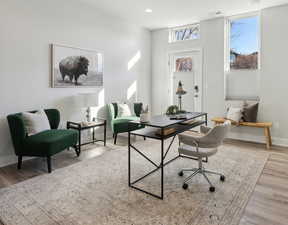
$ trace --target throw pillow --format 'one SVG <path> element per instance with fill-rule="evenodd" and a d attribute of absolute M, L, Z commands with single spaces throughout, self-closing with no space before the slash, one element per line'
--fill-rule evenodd
<path fill-rule="evenodd" d="M 122 117 L 131 116 L 132 114 L 128 105 L 126 104 L 118 104 L 118 113 L 117 117 Z"/>
<path fill-rule="evenodd" d="M 241 121 L 242 115 L 242 109 L 240 108 L 229 107 L 226 117 L 226 119 L 233 121 L 237 123 L 239 123 L 240 119 Z"/>
<path fill-rule="evenodd" d="M 40 110 L 34 113 L 24 112 L 23 111 L 22 115 L 24 123 L 28 136 L 47 130 L 51 129 L 50 126 L 50 124 L 47 116 L 44 110 Z"/>
<path fill-rule="evenodd" d="M 259 103 L 254 104 L 250 105 L 244 107 L 243 110 L 243 121 L 246 122 L 257 122 L 257 118 L 258 110 Z"/>

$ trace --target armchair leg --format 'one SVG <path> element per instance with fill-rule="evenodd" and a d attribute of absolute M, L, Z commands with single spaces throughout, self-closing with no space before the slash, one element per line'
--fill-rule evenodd
<path fill-rule="evenodd" d="M 51 156 L 47 156 L 47 163 L 48 169 L 48 173 L 51 173 L 52 169 L 51 171 Z"/>
<path fill-rule="evenodd" d="M 144 138 L 145 141 L 146 139 L 146 137 L 142 137 Z"/>
<path fill-rule="evenodd" d="M 114 144 L 116 144 L 117 140 L 117 133 L 115 133 L 114 136 Z"/>
<path fill-rule="evenodd" d="M 20 170 L 22 165 L 22 156 L 18 156 L 18 160 L 17 169 Z"/>
<path fill-rule="evenodd" d="M 79 157 L 81 152 L 80 146 L 74 145 L 76 146 L 73 146 L 75 150 L 77 157 Z"/>

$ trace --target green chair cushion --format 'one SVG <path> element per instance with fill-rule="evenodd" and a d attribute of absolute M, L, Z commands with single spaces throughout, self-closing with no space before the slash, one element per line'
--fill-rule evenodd
<path fill-rule="evenodd" d="M 125 117 L 119 117 L 115 118 L 112 122 L 114 124 L 122 123 L 125 122 L 123 123 L 135 120 L 139 120 L 139 117 L 133 116 L 127 116 Z"/>
<path fill-rule="evenodd" d="M 60 130 L 53 129 L 51 130 L 47 130 L 34 135 L 30 136 L 26 138 L 23 144 L 23 151 L 21 154 L 28 156 L 51 156 L 61 151 L 66 148 L 73 146 L 77 144 L 78 136 L 78 132 L 75 130 Z"/>
<path fill-rule="evenodd" d="M 111 121 L 111 123 L 113 128 L 113 132 L 116 133 L 121 133 L 128 132 L 128 122 L 131 121 L 135 120 L 139 120 L 139 117 L 133 116 L 129 116 L 127 117 L 119 117 Z M 129 127 L 130 130 L 134 130 L 139 129 L 144 127 L 144 126 L 136 124 L 130 124 Z"/>

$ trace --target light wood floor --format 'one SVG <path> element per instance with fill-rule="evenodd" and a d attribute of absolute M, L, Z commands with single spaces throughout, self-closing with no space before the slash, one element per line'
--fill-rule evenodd
<path fill-rule="evenodd" d="M 269 158 L 261 175 L 257 183 L 254 191 L 247 205 L 239 225 L 288 225 L 288 149 L 276 147 L 273 147 L 270 151 L 269 149 L 270 154 Z M 26 169 L 17 170 L 15 164 L 0 168 L 0 188 L 4 188 L 19 182 L 47 173 L 46 161 L 42 159 L 37 158 L 30 160 L 24 161 L 22 166 Z M 59 169 L 75 163 L 95 157 L 103 150 L 102 143 L 99 143 L 97 152 L 90 150 L 83 151 L 80 157 L 78 159 L 73 151 L 66 151 L 53 157 L 53 169 Z M 267 151 L 264 145 L 228 140 L 228 142 L 237 145 L 243 145 L 248 147 L 252 145 L 257 147 L 261 151 Z M 125 137 L 119 136 L 118 145 L 126 145 L 127 141 Z M 1 220 L 0 225 L 2 225 Z"/>
<path fill-rule="evenodd" d="M 288 225 L 288 154 L 278 149 L 273 149 L 258 181 L 251 197 L 243 215 L 239 225 Z"/>

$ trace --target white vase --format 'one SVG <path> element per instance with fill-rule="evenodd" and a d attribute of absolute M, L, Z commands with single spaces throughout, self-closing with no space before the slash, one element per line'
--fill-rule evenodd
<path fill-rule="evenodd" d="M 149 113 L 141 113 L 140 116 L 140 122 L 148 122 L 149 120 Z"/>

